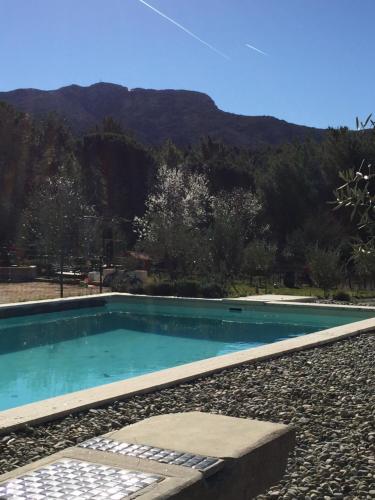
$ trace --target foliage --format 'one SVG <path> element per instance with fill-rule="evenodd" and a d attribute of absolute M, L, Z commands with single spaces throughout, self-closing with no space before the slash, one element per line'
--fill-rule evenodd
<path fill-rule="evenodd" d="M 343 170 L 338 174 L 344 182 L 335 192 L 336 198 L 336 209 L 341 208 L 350 209 L 350 219 L 355 221 L 359 230 L 359 234 L 353 246 L 353 257 L 357 274 L 363 277 L 375 277 L 375 174 L 373 163 L 363 159 L 358 170 L 350 169 Z M 375 123 L 369 115 L 365 121 L 360 123 L 357 117 L 357 127 L 362 135 L 375 137 Z M 369 124 L 373 130 L 366 130 Z"/>
<path fill-rule="evenodd" d="M 146 295 L 147 294 L 159 296 L 171 296 L 175 295 L 175 290 L 174 283 L 170 282 L 155 282 L 157 283 L 152 283 L 147 286 L 145 290 Z"/>
<path fill-rule="evenodd" d="M 351 294 L 348 292 L 343 290 L 339 290 L 339 291 L 334 294 L 333 293 L 332 299 L 338 301 L 351 302 L 352 298 Z"/>
<path fill-rule="evenodd" d="M 353 260 L 356 275 L 361 279 L 366 280 L 375 280 L 375 258 L 373 249 L 371 247 L 371 243 L 366 245 L 359 245 L 355 246 L 352 260 Z"/>
<path fill-rule="evenodd" d="M 16 111 L 10 106 L 0 102 L 0 247 L 14 238 L 18 222 L 19 214 L 24 206 L 24 194 L 27 188 L 29 169 L 29 158 L 31 153 L 32 143 L 32 124 L 29 118 L 25 115 Z"/>
<path fill-rule="evenodd" d="M 86 195 L 89 201 L 95 208 L 97 212 L 107 218 L 114 217 L 121 221 L 121 229 L 124 233 L 125 237 L 130 243 L 134 243 L 134 234 L 132 230 L 133 217 L 142 215 L 145 209 L 145 203 L 154 181 L 156 167 L 154 159 L 144 148 L 129 137 L 115 133 L 106 133 L 104 134 L 92 134 L 84 137 L 79 144 L 77 156 L 82 166 L 82 177 Z"/>
<path fill-rule="evenodd" d="M 145 293 L 144 285 L 141 280 L 140 280 L 130 272 L 126 271 L 116 271 L 110 275 L 110 279 L 106 286 L 110 286 L 113 292 L 123 292 L 141 294 Z"/>
<path fill-rule="evenodd" d="M 184 155 L 182 151 L 176 147 L 176 146 L 171 140 L 167 140 L 162 146 L 160 150 L 156 150 L 155 154 L 159 165 L 164 165 L 169 168 L 176 169 L 182 164 L 184 159 Z"/>
<path fill-rule="evenodd" d="M 347 170 L 340 172 L 340 178 L 345 182 L 336 191 L 338 207 L 349 207 L 351 210 L 351 219 L 356 217 L 360 229 L 365 229 L 373 240 L 375 233 L 375 173 L 371 163 L 365 165 L 364 159 L 356 173 L 351 170 Z"/>
<path fill-rule="evenodd" d="M 63 266 L 63 260 L 67 258 L 89 254 L 87 250 L 87 243 L 93 241 L 97 232 L 95 227 L 86 227 L 85 218 L 95 217 L 95 213 L 92 207 L 88 205 L 82 191 L 81 185 L 75 169 L 74 160 L 70 159 L 67 163 L 63 165 L 55 176 L 46 178 L 30 199 L 28 206 L 23 212 L 20 235 L 23 247 L 35 252 L 39 255 L 49 255 Z"/>
<path fill-rule="evenodd" d="M 315 213 L 308 216 L 302 225 L 289 234 L 286 239 L 286 244 L 284 248 L 283 255 L 295 268 L 302 268 L 305 266 L 308 254 L 310 249 L 315 246 L 324 247 L 329 246 L 342 249 L 346 249 L 349 244 L 349 237 L 348 232 L 343 223 L 335 217 L 331 210 L 323 209 L 317 209 Z"/>
<path fill-rule="evenodd" d="M 207 224 L 210 199 L 206 178 L 200 174 L 195 174 L 185 171 L 182 167 L 172 168 L 162 165 L 158 171 L 156 184 L 146 203 L 146 211 L 143 217 L 136 217 L 134 221 L 135 229 L 138 235 L 140 248 L 148 253 L 157 261 L 164 265 L 170 274 L 176 277 L 178 273 L 187 274 L 195 270 L 204 260 L 204 255 L 200 229 Z"/>
<path fill-rule="evenodd" d="M 173 281 L 160 280 L 160 281 L 150 280 L 143 284 L 139 280 L 135 280 L 130 273 L 124 272 L 116 272 L 111 284 L 112 291 L 139 294 L 166 296 L 193 297 L 220 298 L 227 296 L 227 289 L 218 283 L 202 281 L 198 279 L 184 279 Z"/>
<path fill-rule="evenodd" d="M 242 267 L 244 272 L 250 276 L 263 275 L 268 275 L 272 270 L 275 264 L 276 254 L 276 246 L 261 240 L 254 240 L 248 244 L 244 251 L 244 255 Z"/>
<path fill-rule="evenodd" d="M 254 149 L 230 146 L 215 138 L 202 138 L 190 147 L 183 150 L 168 140 L 162 147 L 147 148 L 134 140 L 115 118 L 107 117 L 94 133 L 74 138 L 58 115 L 51 115 L 37 121 L 5 104 L 0 104 L 0 247 L 4 256 L 21 254 L 16 245 L 35 249 L 35 253 L 50 253 L 60 246 L 54 237 L 33 231 L 35 224 L 25 225 L 27 217 L 39 212 L 40 218 L 51 219 L 58 210 L 54 206 L 51 214 L 43 214 L 43 199 L 56 188 L 55 181 L 62 175 L 73 182 L 84 205 L 67 204 L 66 210 L 78 213 L 75 221 L 70 225 L 75 241 L 65 241 L 67 255 L 84 255 L 105 253 L 109 264 L 114 254 L 122 262 L 126 250 L 141 249 L 152 257 L 154 267 L 166 271 L 174 281 L 197 275 L 207 283 L 220 283 L 227 286 L 242 272 L 268 274 L 273 266 L 282 275 L 294 275 L 306 268 L 312 248 L 334 248 L 340 252 L 340 264 L 346 264 L 352 279 L 375 280 L 374 225 L 374 194 L 375 134 L 370 117 L 357 132 L 344 128 L 327 130 L 321 141 L 297 141 L 274 147 L 264 145 Z M 328 204 L 338 183 L 339 171 L 344 184 L 335 193 L 340 210 L 332 211 Z M 81 224 L 83 205 L 87 207 Z M 351 218 L 347 216 L 346 211 L 354 212 Z M 44 206 L 54 205 L 48 199 Z"/>
<path fill-rule="evenodd" d="M 198 281 L 194 280 L 179 280 L 175 282 L 174 286 L 175 294 L 176 296 L 187 297 L 198 297 L 200 294 L 200 284 Z"/>
<path fill-rule="evenodd" d="M 337 286 L 340 282 L 342 278 L 342 267 L 340 261 L 340 255 L 337 250 L 329 249 L 323 249 L 316 246 L 311 249 L 308 255 L 308 263 L 312 277 L 316 284 L 323 289 L 326 295 L 329 290 Z"/>
<path fill-rule="evenodd" d="M 273 234 L 280 248 L 283 249 L 288 235 L 304 224 L 304 222 L 320 203 L 325 194 L 325 187 L 318 144 L 311 142 L 301 144 L 286 144 L 276 151 L 271 151 L 264 159 L 265 168 L 258 172 L 258 183 L 262 202 Z"/>
<path fill-rule="evenodd" d="M 208 283 L 202 283 L 201 286 L 201 293 L 202 297 L 207 298 L 222 298 L 227 296 L 228 294 L 227 288 L 221 284 L 219 283 L 212 282 Z"/>
<path fill-rule="evenodd" d="M 258 223 L 258 219 L 261 209 L 261 205 L 258 199 L 250 192 L 239 188 L 229 192 L 221 192 L 212 198 L 212 217 L 209 232 L 209 238 L 213 270 L 214 274 L 221 276 L 225 280 L 232 278 L 240 272 L 245 247 L 248 241 L 264 230 Z"/>
<path fill-rule="evenodd" d="M 345 207 L 351 209 L 351 220 L 356 219 L 358 227 L 360 231 L 360 236 L 357 240 L 354 246 L 354 252 L 355 258 L 362 268 L 363 258 L 365 255 L 368 262 L 370 257 L 375 261 L 375 175 L 372 164 L 365 165 L 364 160 L 358 171 L 354 172 L 350 170 L 340 172 L 340 177 L 345 183 L 339 187 L 336 192 L 337 207 Z M 372 264 L 366 262 L 365 267 L 371 266 Z"/>

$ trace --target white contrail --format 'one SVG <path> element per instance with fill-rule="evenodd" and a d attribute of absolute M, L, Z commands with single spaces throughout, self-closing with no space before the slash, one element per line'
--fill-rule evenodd
<path fill-rule="evenodd" d="M 148 3 L 144 0 L 138 0 L 138 1 L 152 10 L 162 17 L 170 22 L 198 41 L 219 55 L 223 57 L 228 60 L 231 58 L 207 42 L 202 39 L 179 23 Z"/>
<path fill-rule="evenodd" d="M 265 52 L 247 43 L 245 45 L 249 48 L 257 52 L 267 56 L 268 54 Z"/>

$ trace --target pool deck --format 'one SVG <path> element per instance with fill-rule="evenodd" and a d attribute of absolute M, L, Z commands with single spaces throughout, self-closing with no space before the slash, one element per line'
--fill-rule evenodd
<path fill-rule="evenodd" d="M 271 305 L 278 305 L 282 302 L 283 307 L 302 307 L 318 309 L 325 309 L 330 308 L 352 310 L 374 311 L 374 317 L 348 324 L 250 349 L 198 361 L 121 381 L 103 385 L 29 404 L 0 412 L 0 435 L 29 424 L 35 424 L 51 420 L 89 408 L 93 408 L 112 402 L 125 399 L 138 394 L 143 394 L 191 380 L 240 365 L 278 357 L 284 354 L 314 347 L 329 343 L 362 333 L 375 330 L 375 308 L 363 306 L 333 306 L 329 304 L 311 304 L 279 300 L 277 296 L 271 295 L 264 301 L 264 296 L 258 296 L 250 302 Z M 44 303 L 49 310 L 55 305 L 58 309 L 64 307 L 81 307 L 86 302 L 96 297 L 102 300 L 136 300 L 140 297 L 127 294 L 112 293 L 93 296 L 89 298 L 63 299 L 56 299 L 52 301 L 41 301 L 0 306 L 0 318 L 2 312 L 7 313 L 21 309 L 25 315 L 33 306 L 38 313 Z M 188 301 L 189 305 L 198 304 L 211 304 L 215 307 L 219 307 L 224 303 L 249 304 L 248 298 L 228 299 L 184 299 L 173 297 L 141 297 L 150 300 L 160 301 L 164 303 L 174 303 L 181 300 Z"/>
<path fill-rule="evenodd" d="M 224 299 L 226 301 L 239 301 L 260 302 L 301 302 L 308 303 L 313 301 L 317 298 L 313 296 L 291 295 L 286 295 L 264 294 L 259 295 L 255 295 L 239 297 L 234 298 Z"/>

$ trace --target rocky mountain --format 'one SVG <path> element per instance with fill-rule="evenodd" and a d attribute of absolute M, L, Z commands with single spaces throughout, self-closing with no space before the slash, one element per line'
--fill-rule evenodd
<path fill-rule="evenodd" d="M 236 146 L 258 147 L 264 144 L 277 144 L 309 137 L 320 139 L 324 130 L 293 124 L 268 116 L 245 116 L 221 111 L 208 95 L 194 91 L 174 90 L 129 89 L 120 85 L 108 83 L 98 83 L 87 87 L 72 85 L 55 90 L 20 89 L 7 92 L 0 92 L 0 101 L 4 101 L 12 105 L 17 109 L 31 114 L 37 118 L 54 111 L 64 117 L 76 134 L 82 134 L 91 130 L 107 116 L 111 116 L 126 129 L 132 131 L 137 139 L 146 144 L 157 145 L 169 138 L 181 147 L 196 143 L 202 136 L 210 136 Z"/>

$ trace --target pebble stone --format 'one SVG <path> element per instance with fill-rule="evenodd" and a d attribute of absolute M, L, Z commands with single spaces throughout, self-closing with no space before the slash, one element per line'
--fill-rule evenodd
<path fill-rule="evenodd" d="M 304 499 L 308 500 L 349 499 L 375 499 L 375 337 L 373 333 L 367 333 L 320 347 L 294 353 L 270 360 L 226 370 L 219 373 L 171 388 L 113 403 L 102 408 L 88 410 L 53 422 L 27 427 L 0 437 L 0 474 L 91 438 L 136 422 L 148 417 L 165 413 L 197 410 L 237 417 L 263 420 L 295 425 L 297 435 L 297 445 L 289 460 L 286 473 L 281 481 L 267 492 L 259 496 L 257 500 L 278 499 Z"/>

